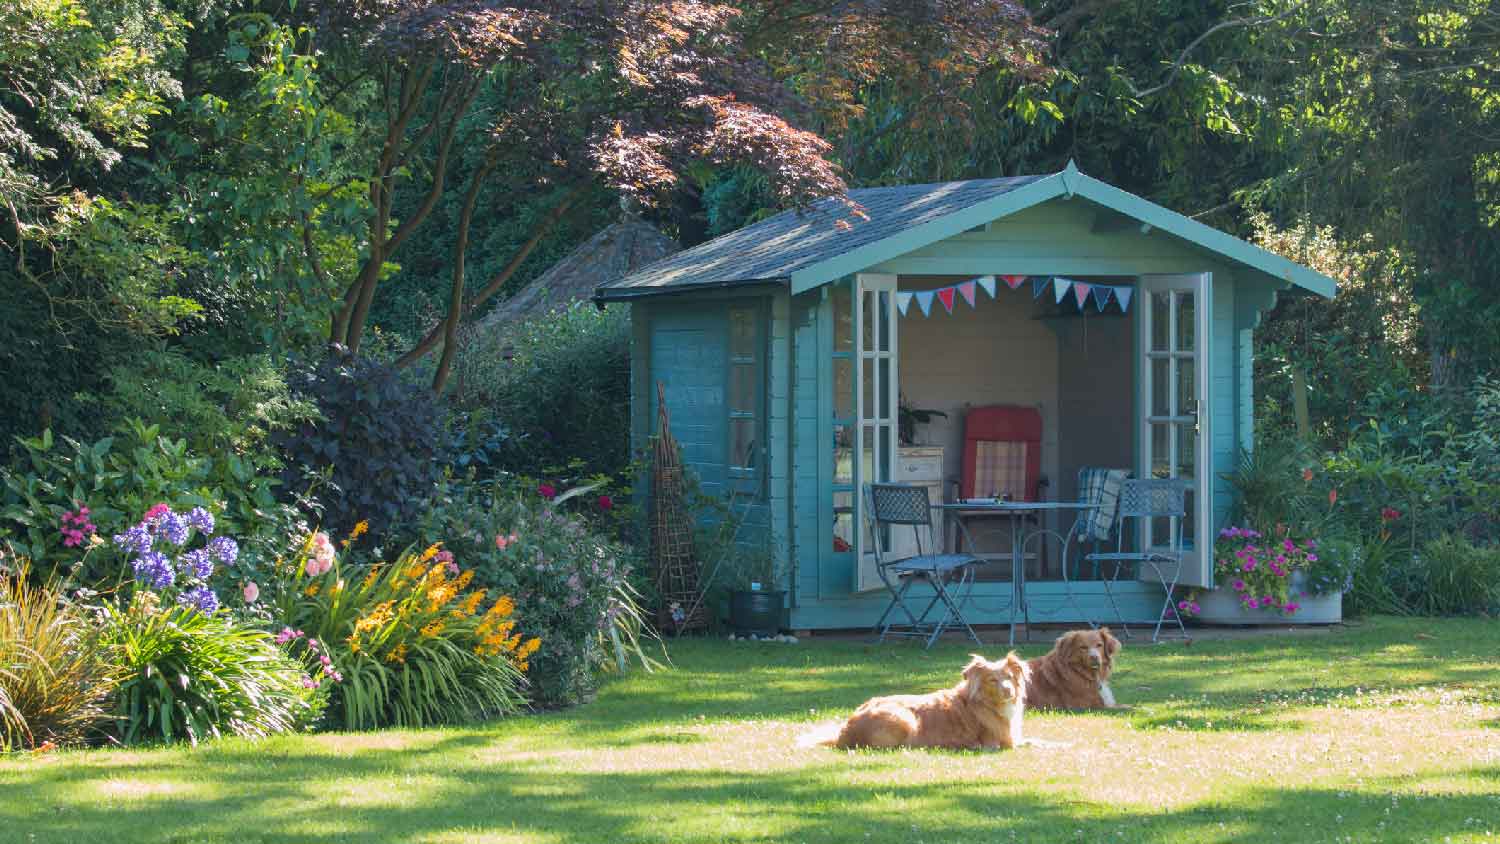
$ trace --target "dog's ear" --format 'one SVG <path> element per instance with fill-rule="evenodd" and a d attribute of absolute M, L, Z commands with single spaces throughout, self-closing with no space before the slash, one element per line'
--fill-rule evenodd
<path fill-rule="evenodd" d="M 1102 627 L 1099 631 L 1105 644 L 1107 653 L 1110 657 L 1118 652 L 1121 647 L 1120 641 L 1112 635 L 1111 631 L 1106 627 Z"/>
<path fill-rule="evenodd" d="M 1023 678 L 1025 673 L 1025 664 L 1015 651 L 1009 652 L 1001 665 L 1001 670 L 1011 674 L 1018 679 Z"/>

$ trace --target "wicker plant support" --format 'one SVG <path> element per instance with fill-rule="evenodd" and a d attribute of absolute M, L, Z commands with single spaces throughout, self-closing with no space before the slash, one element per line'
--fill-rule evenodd
<path fill-rule="evenodd" d="M 653 458 L 651 513 L 651 561 L 660 602 L 656 612 L 657 628 L 664 632 L 679 633 L 706 628 L 708 622 L 701 589 L 701 574 L 694 543 L 692 519 L 685 506 L 685 481 L 680 448 L 671 432 L 663 384 L 658 381 L 658 431 Z"/>

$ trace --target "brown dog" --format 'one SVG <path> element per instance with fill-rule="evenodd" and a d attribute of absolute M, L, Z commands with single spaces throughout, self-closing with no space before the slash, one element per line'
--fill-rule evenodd
<path fill-rule="evenodd" d="M 1024 664 L 1013 651 L 1004 660 L 991 662 L 976 654 L 962 673 L 962 679 L 955 687 L 925 695 L 898 695 L 874 698 L 861 705 L 834 737 L 815 742 L 841 748 L 870 747 L 937 747 L 967 749 L 1011 748 L 1021 743 L 1022 714 L 1026 695 Z"/>
<path fill-rule="evenodd" d="M 1058 638 L 1049 654 L 1025 662 L 1026 674 L 1027 704 L 1033 707 L 1064 709 L 1096 709 L 1117 707 L 1108 681 L 1112 672 L 1113 659 L 1121 644 L 1106 627 L 1095 630 L 1072 631 Z"/>

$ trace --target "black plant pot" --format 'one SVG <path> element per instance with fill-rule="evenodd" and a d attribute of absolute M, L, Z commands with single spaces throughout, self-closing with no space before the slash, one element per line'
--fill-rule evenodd
<path fill-rule="evenodd" d="M 730 594 L 730 626 L 734 633 L 741 635 L 758 634 L 764 636 L 774 636 L 779 633 L 784 597 L 784 593 L 780 591 L 763 592 L 737 591 Z"/>

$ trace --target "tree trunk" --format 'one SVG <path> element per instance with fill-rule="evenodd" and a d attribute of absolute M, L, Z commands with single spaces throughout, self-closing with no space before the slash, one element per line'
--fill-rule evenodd
<path fill-rule="evenodd" d="M 486 162 L 473 176 L 462 207 L 454 250 L 454 263 L 449 312 L 443 326 L 443 347 L 441 357 L 432 384 L 433 393 L 443 393 L 457 350 L 457 331 L 463 310 L 452 305 L 463 301 L 465 290 L 465 259 L 473 212 L 484 183 L 494 166 L 493 162 Z"/>

